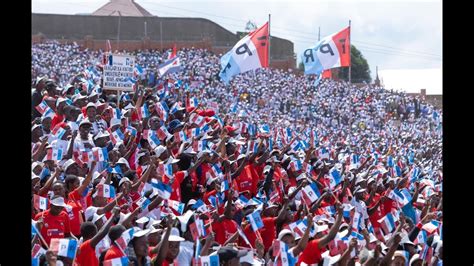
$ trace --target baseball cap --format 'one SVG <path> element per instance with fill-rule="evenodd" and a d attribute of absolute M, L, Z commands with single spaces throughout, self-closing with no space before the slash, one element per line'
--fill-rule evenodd
<path fill-rule="evenodd" d="M 125 110 L 134 109 L 135 108 L 130 102 L 128 105 L 124 107 Z"/>
<path fill-rule="evenodd" d="M 64 201 L 64 198 L 62 197 L 57 197 L 53 199 L 52 198 L 51 203 L 52 205 L 60 207 L 65 207 L 67 206 Z"/>
<path fill-rule="evenodd" d="M 180 223 L 181 228 L 180 228 L 183 233 L 186 231 L 188 222 L 195 212 L 191 210 L 187 210 L 186 213 L 180 216 L 176 216 Z M 187 206 L 191 206 L 197 202 L 193 199 L 188 202 Z"/>
<path fill-rule="evenodd" d="M 121 157 L 117 162 L 117 164 L 123 164 L 125 165 L 130 169 L 129 163 L 128 162 L 125 158 Z"/>
<path fill-rule="evenodd" d="M 31 129 L 32 133 L 35 129 L 40 128 L 41 128 L 41 125 L 37 124 L 33 125 L 33 127 Z"/>
<path fill-rule="evenodd" d="M 110 123 L 110 127 L 116 126 L 117 125 L 121 125 L 121 120 L 117 118 L 116 119 L 115 117 L 111 119 Z"/>
<path fill-rule="evenodd" d="M 75 102 L 78 100 L 84 99 L 88 97 L 84 95 L 83 95 L 79 93 L 80 94 L 74 94 L 76 95 L 72 96 L 72 101 Z"/>
<path fill-rule="evenodd" d="M 107 137 L 111 135 L 106 131 L 101 131 L 95 136 L 94 137 L 95 141 L 96 140 L 103 137 Z"/>
<path fill-rule="evenodd" d="M 35 82 L 34 84 L 35 88 L 40 82 L 44 80 L 45 81 L 49 78 L 45 75 L 46 76 L 37 77 Z"/>
<path fill-rule="evenodd" d="M 40 179 L 40 176 L 37 175 L 32 172 L 31 175 L 31 180 L 38 179 Z"/>
<path fill-rule="evenodd" d="M 149 222 L 150 220 L 151 219 L 145 216 L 142 217 L 136 220 L 136 222 L 139 226 L 142 230 L 143 228 L 145 223 Z"/>
<path fill-rule="evenodd" d="M 38 166 L 43 167 L 43 163 L 36 161 L 32 163 L 32 165 L 31 169 L 33 170 Z"/>
<path fill-rule="evenodd" d="M 410 266 L 412 266 L 415 262 L 420 260 L 423 261 L 420 257 L 420 255 L 418 254 L 414 254 L 410 260 L 409 265 Z"/>
<path fill-rule="evenodd" d="M 239 161 L 239 160 L 244 158 L 247 156 L 245 154 L 241 154 L 237 157 L 237 161 Z"/>
<path fill-rule="evenodd" d="M 148 235 L 149 234 L 151 230 L 149 229 L 141 230 L 137 227 L 134 227 L 134 233 L 132 237 L 132 239 L 135 238 L 137 238 Z"/>
<path fill-rule="evenodd" d="M 264 173 L 269 172 L 270 171 L 272 167 L 269 165 L 268 165 L 264 167 L 263 172 Z"/>
<path fill-rule="evenodd" d="M 280 240 L 281 241 L 284 236 L 290 234 L 293 236 L 294 236 L 293 232 L 291 230 L 287 229 L 283 229 L 278 235 L 278 240 Z"/>
<path fill-rule="evenodd" d="M 174 226 L 171 230 L 171 232 L 168 240 L 172 242 L 181 242 L 185 240 L 184 238 L 180 237 L 179 232 L 180 231 L 176 228 Z"/>
<path fill-rule="evenodd" d="M 88 120 L 90 119 L 86 118 L 84 119 L 80 122 L 79 127 L 84 126 L 82 125 L 86 125 L 89 124 L 87 125 L 92 126 L 92 123 Z"/>
<path fill-rule="evenodd" d="M 361 187 L 357 187 L 355 191 L 353 192 L 356 193 L 362 193 L 366 191 L 366 189 Z"/>
<path fill-rule="evenodd" d="M 126 214 L 122 213 L 120 213 L 120 216 L 118 224 L 120 224 L 132 214 L 132 212 L 130 212 Z"/>
<path fill-rule="evenodd" d="M 400 257 L 404 259 L 405 263 L 406 262 L 406 258 L 404 252 L 400 250 L 399 250 L 395 251 L 395 252 L 392 258 L 393 259 L 397 258 L 395 257 Z"/>
<path fill-rule="evenodd" d="M 122 177 L 119 182 L 119 188 L 124 182 L 128 182 L 132 183 L 130 179 L 126 177 Z"/>
<path fill-rule="evenodd" d="M 65 102 L 69 99 L 65 98 L 58 98 L 56 103 L 56 107 L 57 107 L 63 102 Z"/>
<path fill-rule="evenodd" d="M 75 163 L 76 163 L 73 159 L 69 159 L 64 163 L 63 167 L 64 171 L 67 171 L 68 168 Z"/>
<path fill-rule="evenodd" d="M 177 159 L 171 156 L 169 157 L 171 158 L 169 158 L 167 163 L 172 164 L 176 163 L 180 161 L 180 159 Z"/>
<path fill-rule="evenodd" d="M 94 223 L 106 215 L 104 214 L 99 215 L 96 213 L 93 214 L 92 222 Z"/>
<path fill-rule="evenodd" d="M 300 175 L 296 177 L 296 181 L 303 180 L 301 179 L 306 179 L 307 177 L 305 173 L 304 173 L 300 174 Z"/>
<path fill-rule="evenodd" d="M 341 254 L 338 254 L 334 256 L 330 256 L 329 251 L 325 251 L 327 252 L 322 253 L 321 256 L 323 260 L 323 265 L 332 265 L 337 264 L 341 256 Z"/>

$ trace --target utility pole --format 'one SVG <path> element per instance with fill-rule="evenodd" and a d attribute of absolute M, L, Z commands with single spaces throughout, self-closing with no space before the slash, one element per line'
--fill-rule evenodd
<path fill-rule="evenodd" d="M 160 19 L 160 43 L 161 51 L 163 51 L 163 47 L 162 32 L 162 19 Z"/>
<path fill-rule="evenodd" d="M 118 11 L 119 17 L 118 22 L 118 26 L 117 41 L 117 50 L 119 50 L 120 33 L 120 31 L 121 17 L 121 13 L 122 12 Z"/>

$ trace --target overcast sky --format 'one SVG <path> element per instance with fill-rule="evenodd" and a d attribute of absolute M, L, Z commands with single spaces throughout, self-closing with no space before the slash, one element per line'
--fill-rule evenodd
<path fill-rule="evenodd" d="M 317 42 L 318 34 L 318 27 L 321 27 L 321 38 L 341 30 L 348 25 L 349 18 L 352 22 L 352 42 L 362 53 L 369 63 L 372 75 L 375 76 L 375 67 L 379 65 L 379 70 L 390 70 L 433 69 L 440 71 L 442 64 L 442 1 L 379 0 L 375 1 L 338 0 L 324 1 L 298 1 L 270 0 L 250 1 L 246 0 L 234 1 L 215 0 L 211 1 L 137 0 L 135 1 L 154 15 L 165 17 L 204 17 L 217 23 L 232 32 L 243 31 L 248 20 L 254 21 L 258 27 L 268 20 L 268 14 L 271 14 L 271 34 L 292 41 L 299 61 L 300 55 L 305 48 L 312 46 Z M 107 0 L 32 0 L 32 12 L 37 13 L 68 14 L 91 13 L 109 1 Z M 429 87 L 427 79 L 428 94 L 433 90 Z M 437 88 L 436 93 L 440 93 Z"/>

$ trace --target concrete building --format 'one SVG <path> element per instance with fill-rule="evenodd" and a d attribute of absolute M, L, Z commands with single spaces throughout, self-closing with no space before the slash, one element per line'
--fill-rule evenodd
<path fill-rule="evenodd" d="M 106 41 L 110 40 L 112 50 L 170 49 L 175 43 L 178 49 L 185 47 L 205 48 L 219 54 L 223 54 L 230 50 L 240 38 L 238 34 L 230 31 L 210 20 L 202 18 L 192 18 L 160 17 L 154 16 L 132 0 L 112 0 L 89 15 L 32 14 L 32 43 L 41 42 L 47 39 L 53 39 L 63 42 L 76 42 L 85 48 L 96 50 L 106 48 Z M 294 51 L 294 45 L 291 41 L 271 35 L 270 62 L 271 67 L 283 69 L 294 69 L 296 65 L 296 59 Z"/>

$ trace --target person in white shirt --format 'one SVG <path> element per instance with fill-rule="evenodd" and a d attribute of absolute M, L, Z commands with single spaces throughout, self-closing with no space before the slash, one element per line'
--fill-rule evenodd
<path fill-rule="evenodd" d="M 76 138 L 74 141 L 73 153 L 74 152 L 91 151 L 94 146 L 95 148 L 95 145 L 91 134 L 89 134 L 90 130 L 91 130 L 92 124 L 88 119 L 83 119 L 85 120 L 82 120 L 79 126 L 79 138 Z"/>

